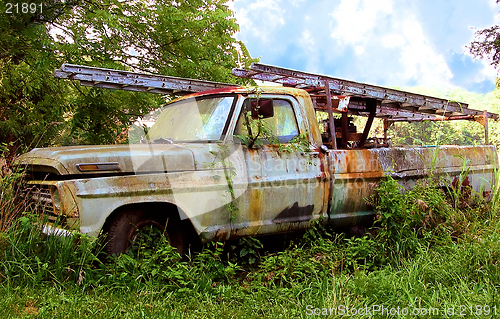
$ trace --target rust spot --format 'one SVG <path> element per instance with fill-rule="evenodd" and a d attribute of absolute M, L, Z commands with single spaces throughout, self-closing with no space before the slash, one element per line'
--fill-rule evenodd
<path fill-rule="evenodd" d="M 298 206 L 298 202 L 295 202 L 292 207 L 288 208 L 284 210 L 277 216 L 272 220 L 274 221 L 278 221 L 282 222 L 287 221 L 293 221 L 301 219 L 310 218 L 312 215 L 314 209 L 314 205 L 309 205 L 304 207 L 300 207 Z"/>
<path fill-rule="evenodd" d="M 456 190 L 459 189 L 459 196 L 460 196 L 459 200 L 464 203 L 468 202 L 470 198 L 472 188 L 470 184 L 469 176 L 466 176 L 464 180 L 462 182 L 460 186 L 459 184 L 460 180 L 459 177 L 455 177 L 452 183 L 452 187 Z"/>
<path fill-rule="evenodd" d="M 461 190 L 463 188 L 471 185 L 470 184 L 469 178 L 467 175 L 466 177 L 463 181 L 460 187 Z M 455 177 L 452 183 L 452 185 L 454 189 L 458 189 L 459 185 L 459 177 Z"/>
<path fill-rule="evenodd" d="M 228 239 L 229 237 L 229 232 L 225 229 L 218 229 L 216 233 L 213 238 L 214 241 L 224 241 Z"/>
<path fill-rule="evenodd" d="M 190 94 L 184 97 L 182 97 L 182 99 L 186 99 L 187 98 L 214 94 L 233 93 L 239 93 L 243 89 L 245 89 L 240 86 L 235 86 L 233 87 L 218 88 L 199 92 Z"/>
<path fill-rule="evenodd" d="M 262 202 L 262 190 L 260 189 L 251 189 L 249 199 L 250 206 L 248 211 L 250 216 L 250 220 L 255 221 L 259 221 L 261 220 L 262 208 L 261 206 Z"/>

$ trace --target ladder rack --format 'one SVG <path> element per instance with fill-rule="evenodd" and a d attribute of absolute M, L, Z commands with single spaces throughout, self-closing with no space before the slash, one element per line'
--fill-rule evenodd
<path fill-rule="evenodd" d="M 498 120 L 498 114 L 470 109 L 466 103 L 456 102 L 424 95 L 345 80 L 328 76 L 314 74 L 257 63 L 251 63 L 250 70 L 233 68 L 233 75 L 244 78 L 278 83 L 284 86 L 304 89 L 309 92 L 317 108 L 326 108 L 327 100 L 325 87 L 329 86 L 332 95 L 346 96 L 350 97 L 348 112 L 352 114 L 366 115 L 370 112 L 366 108 L 366 102 L 371 99 L 377 100 L 377 108 L 375 117 L 383 118 L 390 121 L 419 121 L 438 118 L 443 120 L 458 119 L 469 119 L 475 116 L 484 116 Z"/>
<path fill-rule="evenodd" d="M 358 148 L 363 148 L 374 118 L 378 117 L 384 119 L 384 137 L 388 129 L 394 122 L 466 120 L 471 120 L 481 123 L 485 129 L 485 142 L 488 143 L 488 118 L 498 120 L 498 114 L 484 111 L 469 109 L 468 104 L 372 85 L 349 81 L 337 78 L 292 70 L 258 63 L 252 63 L 249 70 L 236 68 L 231 72 L 238 77 L 278 83 L 284 86 L 304 89 L 309 93 L 316 109 L 327 111 L 329 120 L 332 148 L 336 149 L 336 134 L 333 112 L 342 113 L 342 118 L 340 148 L 346 148 L 348 140 L 348 114 L 367 116 L 368 120 L 359 142 Z M 81 85 L 85 86 L 155 93 L 181 95 L 236 86 L 231 84 L 119 70 L 68 64 L 64 64 L 53 74 L 58 78 L 79 80 Z"/>
<path fill-rule="evenodd" d="M 164 94 L 169 94 L 184 95 L 209 90 L 228 87 L 234 87 L 235 85 L 231 84 L 198 80 L 150 74 L 125 71 L 119 70 L 68 64 L 63 64 L 60 69 L 55 70 L 54 77 L 75 80 L 79 80 L 81 85 L 85 86 L 145 92 Z"/>
<path fill-rule="evenodd" d="M 285 86 L 304 89 L 309 92 L 313 101 L 318 109 L 327 109 L 327 99 L 325 87 L 329 86 L 331 94 L 349 97 L 348 113 L 366 116 L 369 112 L 366 106 L 368 100 L 373 99 L 377 100 L 377 108 L 375 116 L 394 122 L 405 121 L 418 121 L 436 119 L 448 120 L 457 119 L 472 119 L 476 116 L 484 116 L 498 120 L 498 114 L 469 109 L 468 104 L 402 91 L 315 74 L 308 73 L 257 63 L 252 63 L 250 70 L 233 68 L 233 75 L 244 78 L 280 83 Z M 209 90 L 237 86 L 232 84 L 158 75 L 95 67 L 68 64 L 64 64 L 53 74 L 58 78 L 77 80 L 84 86 L 166 94 L 184 95 Z"/>

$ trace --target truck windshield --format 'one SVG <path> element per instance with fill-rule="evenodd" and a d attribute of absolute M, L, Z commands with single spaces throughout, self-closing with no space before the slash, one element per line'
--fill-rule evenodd
<path fill-rule="evenodd" d="M 167 140 L 176 142 L 209 141 L 216 141 L 221 139 L 222 133 L 235 96 L 221 96 L 215 97 L 211 97 L 195 98 L 191 98 L 175 102 L 165 107 L 147 134 L 147 139 L 151 142 L 159 142 Z"/>

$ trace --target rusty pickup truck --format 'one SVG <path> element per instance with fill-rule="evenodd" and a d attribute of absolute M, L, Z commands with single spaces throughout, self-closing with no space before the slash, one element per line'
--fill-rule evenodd
<path fill-rule="evenodd" d="M 254 63 L 249 69 L 234 69 L 233 75 L 250 79 L 276 82 L 281 86 L 249 87 L 236 87 L 232 85 L 81 66 L 67 65 L 56 71 L 56 76 L 79 81 L 83 85 L 184 95 L 155 114 L 154 126 L 140 132 L 137 144 L 37 148 L 21 156 L 18 163 L 26 166 L 28 190 L 33 211 L 43 211 L 54 224 L 47 224 L 45 230 L 56 234 L 70 234 L 72 230 L 96 237 L 101 233 L 107 234 L 106 253 L 119 253 L 127 250 L 141 232 L 157 228 L 166 235 L 171 245 L 184 253 L 193 239 L 205 242 L 294 231 L 308 228 L 317 221 L 339 227 L 353 225 L 371 220 L 375 212 L 365 201 L 384 176 L 392 176 L 408 189 L 432 172 L 444 187 L 449 186 L 467 169 L 467 182 L 476 192 L 487 195 L 493 188 L 494 172 L 498 167 L 496 148 L 490 145 L 458 146 L 392 147 L 389 137 L 370 137 L 370 129 L 375 118 L 383 119 L 384 129 L 401 121 L 439 121 L 460 119 L 480 122 L 485 128 L 486 140 L 488 119 L 498 119 L 497 114 L 469 109 L 467 105 L 421 95 Z M 365 117 L 364 121 L 356 122 L 353 117 Z M 366 126 L 358 131 L 359 122 Z"/>

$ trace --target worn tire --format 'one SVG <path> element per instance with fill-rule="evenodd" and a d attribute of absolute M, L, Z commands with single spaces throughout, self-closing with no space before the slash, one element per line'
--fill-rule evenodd
<path fill-rule="evenodd" d="M 178 216 L 177 218 L 161 215 L 154 212 L 149 212 L 143 209 L 126 209 L 113 218 L 108 225 L 107 230 L 107 239 L 103 251 L 109 255 L 124 253 L 133 245 L 138 237 L 143 233 L 148 232 L 153 229 L 157 230 L 165 236 L 170 244 L 182 255 L 186 254 L 187 247 L 185 243 L 184 234 Z"/>

